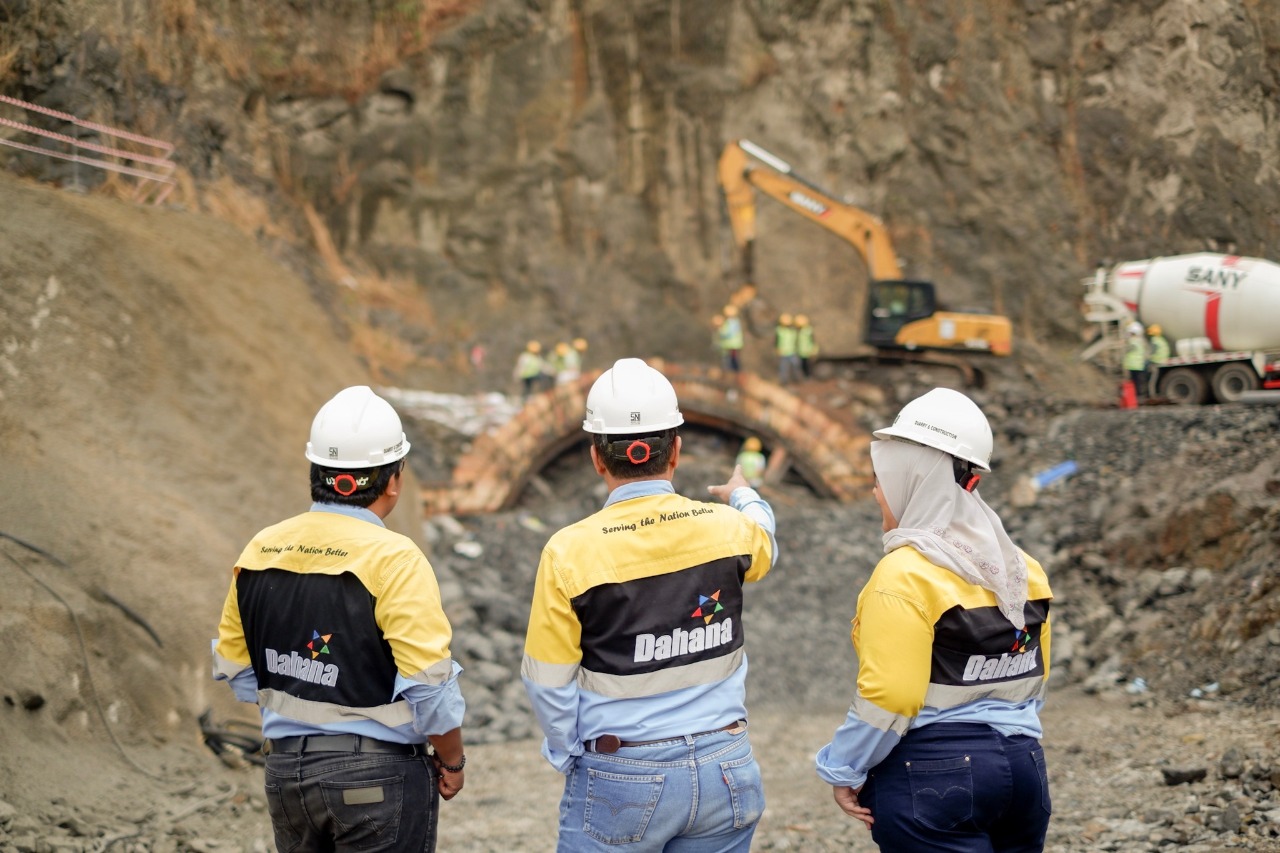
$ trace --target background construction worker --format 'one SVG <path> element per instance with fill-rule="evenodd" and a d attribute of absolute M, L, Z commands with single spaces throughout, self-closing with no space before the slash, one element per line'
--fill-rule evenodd
<path fill-rule="evenodd" d="M 214 647 L 214 678 L 228 681 L 238 700 L 260 704 L 265 739 L 267 804 L 281 850 L 434 850 L 440 796 L 449 800 L 463 788 L 465 759 L 461 726 L 465 709 L 457 678 L 460 669 L 450 655 L 451 632 L 431 565 L 412 540 L 383 526 L 401 495 L 404 459 L 410 448 L 394 408 L 365 385 L 343 389 L 317 412 L 306 449 L 310 467 L 311 510 L 260 531 L 238 557 Z"/>
<path fill-rule="evenodd" d="M 1171 353 L 1171 348 L 1167 339 L 1162 332 L 1162 327 L 1158 324 L 1150 324 L 1145 331 L 1148 337 L 1149 355 L 1145 380 L 1146 388 L 1149 395 L 1154 395 L 1156 387 L 1155 382 L 1158 372 L 1167 362 Z"/>
<path fill-rule="evenodd" d="M 577 353 L 580 371 L 585 363 L 585 359 L 588 348 L 588 341 L 583 337 L 577 337 L 572 342 L 572 347 Z"/>
<path fill-rule="evenodd" d="M 778 357 L 779 373 L 779 382 L 784 385 L 798 382 L 800 378 L 800 364 L 797 348 L 797 330 L 791 315 L 786 312 L 779 316 L 775 331 L 775 351 Z"/>
<path fill-rule="evenodd" d="M 513 372 L 513 377 L 521 381 L 522 397 L 526 400 L 540 383 L 544 372 L 544 366 L 541 354 L 541 344 L 537 341 L 530 340 L 526 345 L 526 349 L 518 356 Z"/>
<path fill-rule="evenodd" d="M 801 374 L 806 379 L 812 377 L 812 361 L 817 355 L 819 351 L 813 328 L 807 316 L 800 314 L 795 317 L 795 324 L 797 332 L 797 355 L 800 361 Z"/>
<path fill-rule="evenodd" d="M 717 338 L 722 357 L 722 367 L 735 376 L 741 371 L 741 352 L 744 345 L 744 333 L 737 305 L 730 304 L 725 306 L 721 313 L 722 321 L 718 327 Z"/>
<path fill-rule="evenodd" d="M 747 851 L 764 806 L 760 775 L 746 732 L 743 584 L 763 578 L 777 559 L 773 511 L 736 469 L 726 483 L 707 490 L 728 507 L 678 496 L 671 482 L 680 459 L 682 418 L 673 385 L 659 372 L 637 358 L 620 359 L 594 382 L 588 394 L 583 428 L 591 437 L 590 460 L 610 492 L 602 510 L 555 533 L 544 547 L 537 573 L 521 675 L 545 738 L 541 753 L 567 778 L 560 809 L 559 852 L 605 849 L 603 841 L 626 842 L 630 849 Z"/>
<path fill-rule="evenodd" d="M 736 464 L 741 470 L 745 479 L 753 488 L 757 488 L 762 484 L 766 466 L 766 459 L 762 451 L 762 445 L 759 438 L 752 436 L 745 439 L 736 459 Z"/>
<path fill-rule="evenodd" d="M 555 348 L 555 358 L 553 362 L 555 373 L 555 381 L 557 385 L 568 384 L 577 380 L 580 375 L 581 362 L 579 352 L 567 342 L 559 342 Z"/>
<path fill-rule="evenodd" d="M 865 823 L 882 851 L 1043 851 L 1051 813 L 1040 720 L 1050 669 L 1050 587 L 1044 570 L 1012 542 L 999 518 L 978 494 L 979 472 L 989 471 L 994 435 L 979 406 L 960 392 L 940 387 L 906 404 L 891 426 L 875 431 L 870 451 L 875 479 L 873 494 L 882 510 L 884 554 L 858 597 L 852 637 L 857 659 L 856 695 L 845 720 L 816 758 L 818 776 L 832 785 L 835 801 L 846 814 Z"/>
<path fill-rule="evenodd" d="M 1129 324 L 1126 331 L 1125 351 L 1123 356 L 1122 367 L 1127 373 L 1134 386 L 1136 397 L 1139 401 L 1146 397 L 1146 381 L 1148 356 L 1147 343 L 1143 326 L 1136 321 Z"/>

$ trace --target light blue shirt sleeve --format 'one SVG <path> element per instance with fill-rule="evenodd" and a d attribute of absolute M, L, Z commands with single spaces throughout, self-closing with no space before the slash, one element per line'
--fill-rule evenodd
<path fill-rule="evenodd" d="M 865 783 L 869 770 L 883 760 L 900 740 L 900 736 L 894 732 L 879 729 L 862 721 L 851 707 L 844 723 L 836 730 L 831 743 L 824 746 L 818 751 L 815 761 L 818 775 L 831 785 L 859 788 Z"/>
<path fill-rule="evenodd" d="M 777 542 L 775 537 L 776 527 L 776 520 L 771 507 L 758 493 L 753 487 L 739 487 L 731 493 L 729 502 L 730 506 L 752 519 L 764 529 L 768 534 L 771 546 L 771 567 L 777 565 L 779 557 Z"/>
<path fill-rule="evenodd" d="M 395 683 L 395 696 L 404 698 L 409 704 L 413 712 L 413 730 L 423 736 L 441 735 L 461 726 L 465 715 L 465 704 L 457 677 L 462 670 L 458 662 L 452 661 L 453 670 L 449 679 L 439 685 L 428 685 L 407 679 L 397 673 Z"/>
<path fill-rule="evenodd" d="M 257 684 L 256 675 L 252 667 L 248 667 L 227 680 L 238 702 L 257 703 Z"/>
<path fill-rule="evenodd" d="M 542 755 L 561 773 L 567 774 L 572 767 L 573 759 L 584 752 L 585 748 L 579 735 L 578 722 L 580 690 L 575 679 L 560 687 L 551 688 L 536 684 L 526 678 L 521 678 L 540 726 L 545 735 L 541 751 Z"/>

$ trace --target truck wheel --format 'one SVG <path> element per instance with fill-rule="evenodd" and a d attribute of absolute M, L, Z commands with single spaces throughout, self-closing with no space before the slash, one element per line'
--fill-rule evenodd
<path fill-rule="evenodd" d="M 1158 390 L 1160 395 L 1177 405 L 1200 405 L 1206 401 L 1208 394 L 1208 386 L 1204 377 L 1194 369 L 1179 366 L 1160 378 Z"/>
<path fill-rule="evenodd" d="M 1222 403 L 1236 402 L 1246 392 L 1256 390 L 1260 387 L 1259 378 L 1249 365 L 1238 363 L 1229 363 L 1221 366 L 1215 373 L 1213 379 L 1213 391 L 1217 400 Z"/>

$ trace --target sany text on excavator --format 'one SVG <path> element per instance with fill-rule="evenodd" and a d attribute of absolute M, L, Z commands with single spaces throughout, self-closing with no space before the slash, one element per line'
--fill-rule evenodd
<path fill-rule="evenodd" d="M 834 199 L 831 194 L 796 174 L 788 163 L 748 140 L 740 139 L 726 145 L 719 160 L 718 175 L 726 200 L 734 239 L 740 251 L 747 283 L 752 283 L 752 252 L 756 236 L 755 191 L 759 191 L 846 240 L 860 253 L 869 271 L 867 311 L 863 343 L 879 350 L 925 350 L 980 351 L 1002 356 L 1011 354 L 1012 334 L 1009 318 L 998 315 L 938 311 L 935 288 L 930 281 L 906 280 L 881 219 L 859 208 Z M 842 357 L 824 352 L 823 357 Z"/>

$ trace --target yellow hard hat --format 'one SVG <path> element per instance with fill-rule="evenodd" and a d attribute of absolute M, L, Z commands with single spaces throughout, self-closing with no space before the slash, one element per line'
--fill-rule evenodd
<path fill-rule="evenodd" d="M 795 324 L 798 326 L 807 326 L 809 323 L 808 316 L 801 314 L 795 316 Z"/>
<path fill-rule="evenodd" d="M 588 347 L 588 343 L 586 339 L 581 337 L 578 337 L 573 340 L 572 344 L 573 348 L 580 351 L 585 351 Z"/>
<path fill-rule="evenodd" d="M 555 349 L 556 353 L 563 355 L 569 351 L 570 347 L 568 343 L 564 342 L 557 342 Z"/>
<path fill-rule="evenodd" d="M 737 315 L 739 311 L 738 306 L 731 304 L 725 306 L 722 313 L 727 317 L 733 317 Z"/>
<path fill-rule="evenodd" d="M 746 439 L 743 444 L 743 450 L 757 452 L 761 450 L 762 446 L 760 439 L 756 437 L 752 436 Z"/>
<path fill-rule="evenodd" d="M 723 324 L 725 320 L 723 315 L 718 314 L 713 316 L 711 321 L 714 325 L 718 326 Z"/>
<path fill-rule="evenodd" d="M 1156 324 L 1152 324 L 1147 327 L 1146 331 L 1148 335 L 1158 335 L 1162 333 L 1162 329 L 1160 325 Z"/>
<path fill-rule="evenodd" d="M 793 321 L 792 314 L 784 313 L 779 316 L 779 323 L 785 326 L 792 325 Z"/>
<path fill-rule="evenodd" d="M 529 341 L 526 346 L 526 350 L 531 353 L 537 353 L 541 351 L 541 344 L 537 341 Z"/>

